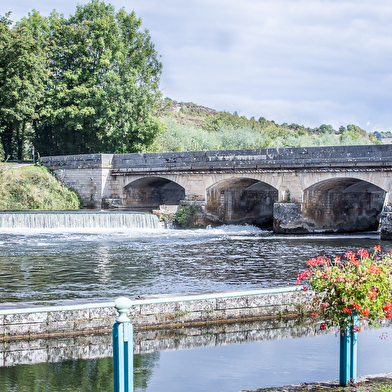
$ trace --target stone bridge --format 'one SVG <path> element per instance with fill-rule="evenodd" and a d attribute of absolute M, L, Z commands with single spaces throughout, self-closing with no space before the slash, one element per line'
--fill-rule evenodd
<path fill-rule="evenodd" d="M 107 206 L 147 210 L 157 209 L 160 205 L 176 205 L 193 202 L 199 204 L 204 214 L 204 223 L 248 223 L 263 227 L 274 227 L 275 232 L 345 232 L 377 229 L 383 208 L 392 202 L 392 145 L 369 145 L 363 146 L 315 147 L 269 149 L 123 154 L 102 154 L 44 157 L 40 161 L 79 193 L 86 207 L 97 208 Z"/>

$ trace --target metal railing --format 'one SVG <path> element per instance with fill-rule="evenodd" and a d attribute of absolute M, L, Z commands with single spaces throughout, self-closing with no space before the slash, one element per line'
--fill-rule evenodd
<path fill-rule="evenodd" d="M 289 292 L 301 291 L 301 287 L 297 286 L 286 286 L 288 287 L 276 288 L 271 288 L 248 290 L 225 292 L 208 293 L 204 294 L 187 295 L 159 298 L 136 299 L 134 300 L 130 299 L 130 307 L 137 305 L 149 305 L 167 303 L 193 301 L 201 300 L 218 299 L 241 297 Z M 19 314 L 40 313 L 62 311 L 66 311 L 83 310 L 103 308 L 111 308 L 115 307 L 115 301 L 112 302 L 90 303 L 75 305 L 43 306 L 45 307 L 30 307 L 14 309 L 0 309 L 0 315 L 10 315 Z"/>

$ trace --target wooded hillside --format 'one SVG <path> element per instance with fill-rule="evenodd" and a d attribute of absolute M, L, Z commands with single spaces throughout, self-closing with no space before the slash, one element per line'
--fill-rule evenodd
<path fill-rule="evenodd" d="M 166 98 L 161 104 L 161 108 L 158 114 L 160 121 L 164 124 L 160 133 L 152 145 L 142 151 L 151 152 L 232 149 L 292 147 L 309 146 L 354 145 L 374 144 L 380 142 L 374 134 L 370 133 L 353 124 L 346 126 L 341 126 L 336 131 L 331 125 L 323 124 L 315 128 L 306 127 L 302 125 L 285 123 L 279 124 L 272 120 L 268 120 L 263 117 L 257 119 L 253 117 L 249 119 L 236 113 L 221 112 L 192 103 L 179 102 Z"/>

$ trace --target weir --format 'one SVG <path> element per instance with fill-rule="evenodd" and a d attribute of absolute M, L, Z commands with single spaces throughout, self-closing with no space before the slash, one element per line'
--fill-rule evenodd
<path fill-rule="evenodd" d="M 136 229 L 156 229 L 160 227 L 159 219 L 154 215 L 146 213 L 128 212 L 110 212 L 106 211 L 96 212 L 77 211 L 71 212 L 63 212 L 59 211 L 53 212 L 50 211 L 46 212 L 0 212 L 0 229 L 94 229 L 125 229 L 129 228 Z"/>

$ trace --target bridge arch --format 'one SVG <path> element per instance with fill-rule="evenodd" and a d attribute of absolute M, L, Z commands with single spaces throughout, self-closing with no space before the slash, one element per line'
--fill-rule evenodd
<path fill-rule="evenodd" d="M 377 185 L 359 178 L 352 177 L 336 178 L 325 179 L 310 186 L 303 191 L 302 206 L 302 217 L 312 223 L 316 227 L 325 231 L 339 231 L 343 232 L 377 230 L 379 223 L 380 217 L 384 204 L 387 192 Z"/>
<path fill-rule="evenodd" d="M 278 199 L 278 190 L 272 186 L 264 182 L 254 178 L 244 177 L 234 177 L 222 180 L 212 185 L 206 189 L 206 197 L 205 210 L 208 217 L 211 221 L 218 221 L 222 223 L 240 224 L 249 223 L 264 228 L 272 227 L 273 219 L 273 205 Z"/>
<path fill-rule="evenodd" d="M 181 200 L 185 199 L 185 189 L 177 183 L 166 178 L 158 177 L 142 177 L 129 183 L 123 187 L 124 193 L 123 204 L 128 207 L 148 209 L 156 209 L 160 205 L 166 204 L 167 205 L 179 205 Z"/>

